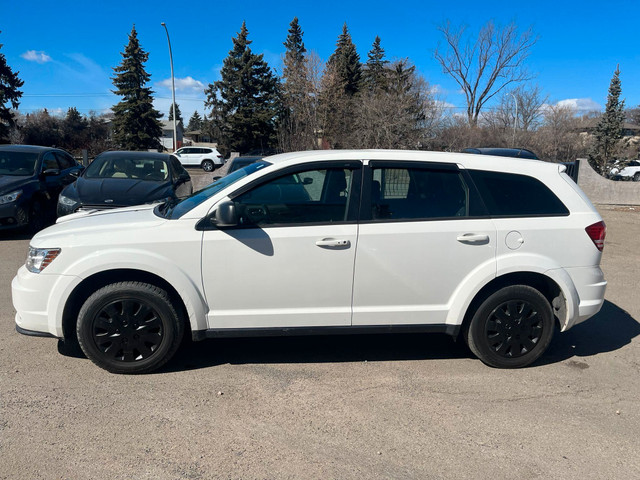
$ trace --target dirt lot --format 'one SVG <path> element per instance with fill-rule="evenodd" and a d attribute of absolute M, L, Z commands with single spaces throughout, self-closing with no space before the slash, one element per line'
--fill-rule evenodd
<path fill-rule="evenodd" d="M 556 335 L 548 353 L 534 367 L 513 371 L 491 369 L 471 357 L 465 346 L 440 335 L 418 335 L 210 340 L 186 348 L 160 373 L 142 376 L 112 375 L 94 366 L 89 360 L 60 356 L 54 339 L 24 337 L 15 332 L 9 282 L 25 258 L 28 238 L 0 232 L 0 395 L 0 479 L 67 479 L 354 478 L 477 479 L 546 478 L 567 479 L 640 478 L 640 296 L 637 289 L 640 278 L 640 210 L 602 208 L 609 229 L 603 264 L 610 285 L 603 310 L 596 317 L 564 334 Z M 200 184 L 208 179 L 197 174 Z"/>

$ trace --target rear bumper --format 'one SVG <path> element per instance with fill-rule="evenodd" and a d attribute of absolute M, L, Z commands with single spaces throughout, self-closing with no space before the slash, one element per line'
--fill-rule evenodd
<path fill-rule="evenodd" d="M 565 269 L 571 278 L 578 294 L 577 305 L 577 310 L 573 318 L 569 319 L 563 331 L 586 320 L 599 312 L 603 304 L 607 284 L 602 271 L 598 265 L 593 267 L 577 267 Z"/>

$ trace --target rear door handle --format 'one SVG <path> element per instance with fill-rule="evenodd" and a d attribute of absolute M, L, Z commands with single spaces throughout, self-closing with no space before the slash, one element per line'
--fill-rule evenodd
<path fill-rule="evenodd" d="M 484 234 L 465 233 L 467 234 L 457 235 L 457 241 L 467 244 L 484 244 L 489 243 L 489 235 Z"/>
<path fill-rule="evenodd" d="M 323 238 L 325 239 L 316 241 L 316 245 L 320 247 L 337 248 L 348 248 L 350 245 L 350 241 L 346 239 Z"/>

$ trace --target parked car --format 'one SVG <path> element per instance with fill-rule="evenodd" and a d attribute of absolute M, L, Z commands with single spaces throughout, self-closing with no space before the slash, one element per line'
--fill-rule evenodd
<path fill-rule="evenodd" d="M 621 169 L 616 168 L 611 170 L 612 177 L 610 177 L 614 180 L 631 180 L 635 182 L 640 182 L 640 161 L 636 160 L 631 160 L 625 167 Z"/>
<path fill-rule="evenodd" d="M 599 266 L 607 228 L 593 206 L 560 165 L 520 159 L 510 161 L 464 154 L 382 150 L 348 151 L 295 152 L 267 158 L 230 174 L 184 200 L 104 212 L 88 212 L 61 220 L 32 238 L 27 260 L 11 284 L 19 333 L 58 337 L 72 345 L 77 341 L 88 358 L 109 372 L 138 373 L 155 370 L 171 358 L 186 331 L 196 340 L 215 337 L 344 333 L 441 332 L 464 337 L 472 352 L 489 366 L 511 368 L 528 366 L 547 350 L 556 326 L 563 332 L 597 313 L 603 304 L 606 282 Z"/>
<path fill-rule="evenodd" d="M 27 227 L 33 234 L 55 219 L 55 212 L 59 193 L 67 185 L 74 182 L 83 169 L 82 165 L 78 164 L 71 155 L 61 149 L 37 146 L 13 145 L 2 145 L 0 149 L 0 229 Z"/>
<path fill-rule="evenodd" d="M 151 152 L 109 151 L 98 155 L 76 182 L 65 188 L 59 196 L 57 211 L 59 217 L 79 211 L 110 209 L 187 197 L 192 194 L 192 183 L 189 174 L 173 155 Z"/>
<path fill-rule="evenodd" d="M 183 147 L 174 152 L 183 166 L 200 166 L 205 172 L 211 172 L 224 164 L 224 159 L 217 149 L 210 147 Z"/>
<path fill-rule="evenodd" d="M 263 156 L 240 156 L 232 159 L 227 171 L 227 174 L 231 173 L 248 165 L 259 161 L 263 159 Z"/>
<path fill-rule="evenodd" d="M 466 148 L 461 151 L 464 153 L 481 154 L 485 155 L 502 156 L 518 158 L 531 159 L 538 159 L 535 153 L 530 150 L 525 149 L 521 148 Z"/>

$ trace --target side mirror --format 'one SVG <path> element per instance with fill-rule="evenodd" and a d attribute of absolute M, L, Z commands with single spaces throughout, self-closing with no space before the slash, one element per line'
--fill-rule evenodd
<path fill-rule="evenodd" d="M 59 169 L 51 168 L 52 169 L 47 169 L 42 172 L 43 175 L 46 176 L 56 176 L 60 174 L 60 170 Z"/>
<path fill-rule="evenodd" d="M 230 201 L 219 204 L 214 214 L 214 222 L 217 227 L 230 227 L 237 226 L 238 222 L 238 217 L 235 203 Z"/>
<path fill-rule="evenodd" d="M 80 170 L 74 170 L 70 172 L 69 171 L 69 175 L 73 177 L 78 178 L 80 176 L 81 172 Z"/>
<path fill-rule="evenodd" d="M 309 177 L 305 177 L 304 179 L 303 177 L 303 185 L 309 185 L 313 183 L 313 178 Z"/>
<path fill-rule="evenodd" d="M 214 176 L 212 179 L 214 182 L 222 178 L 222 176 Z"/>

